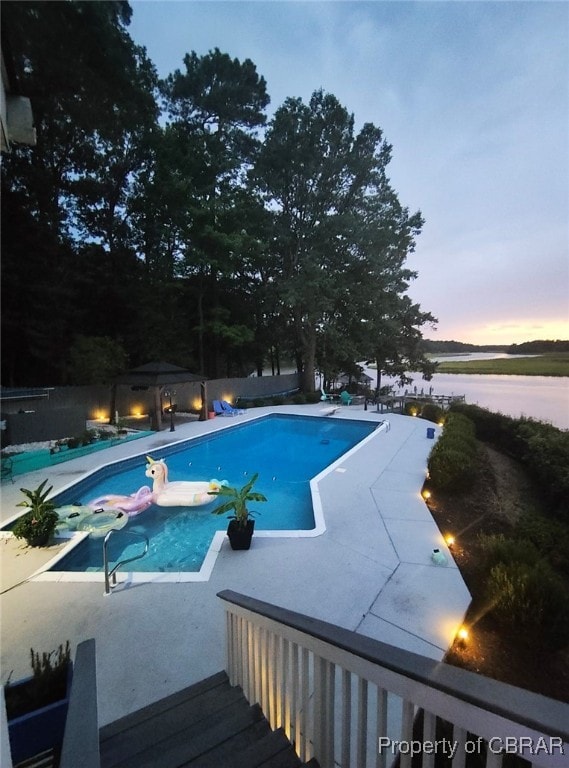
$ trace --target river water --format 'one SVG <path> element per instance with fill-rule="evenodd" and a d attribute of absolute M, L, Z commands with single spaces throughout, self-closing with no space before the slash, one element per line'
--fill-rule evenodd
<path fill-rule="evenodd" d="M 529 417 L 548 422 L 562 429 L 569 430 L 569 377 L 497 375 L 451 374 L 435 374 L 430 382 L 424 381 L 419 374 L 412 374 L 414 381 L 406 390 L 413 392 L 428 394 L 431 389 L 433 393 L 448 395 L 465 395 L 467 403 L 473 404 L 517 418 L 523 416 Z M 503 353 L 475 353 L 470 355 L 434 357 L 435 360 L 454 361 L 511 357 Z M 365 367 L 365 372 L 372 378 L 371 387 L 375 386 L 376 370 Z M 392 383 L 387 377 L 382 376 L 382 386 Z M 395 387 L 395 391 L 402 393 L 406 389 Z"/>

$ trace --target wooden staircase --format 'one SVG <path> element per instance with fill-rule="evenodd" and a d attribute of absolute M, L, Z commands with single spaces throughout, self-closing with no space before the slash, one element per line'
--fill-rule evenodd
<path fill-rule="evenodd" d="M 100 729 L 101 768 L 238 768 L 319 768 L 314 759 L 307 764 L 301 762 L 282 729 L 272 731 L 259 706 L 250 706 L 239 687 L 231 687 L 225 672 L 219 672 L 211 677 L 110 724 Z"/>

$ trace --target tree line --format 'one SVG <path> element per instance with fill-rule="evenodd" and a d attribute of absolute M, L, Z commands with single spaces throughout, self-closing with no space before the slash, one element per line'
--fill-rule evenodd
<path fill-rule="evenodd" d="M 302 372 L 304 389 L 312 392 L 316 369 L 329 381 L 340 372 L 355 373 L 354 360 L 375 360 L 379 371 L 402 377 L 410 369 L 433 372 L 421 349 L 422 327 L 437 322 L 406 293 L 416 274 L 405 265 L 424 223 L 421 214 L 402 206 L 386 172 L 393 151 L 380 128 L 368 122 L 356 130 L 354 117 L 333 94 L 317 89 L 308 101 L 290 97 L 268 117 L 269 96 L 265 80 L 250 59 L 241 61 L 216 48 L 205 55 L 185 54 L 182 67 L 161 80 L 146 52 L 127 34 L 133 8 L 122 0 L 98 2 L 2 2 L 5 48 L 18 75 L 18 89 L 31 99 L 37 134 L 36 147 L 14 147 L 2 160 L 2 380 L 4 385 L 104 383 L 128 367 L 162 358 L 209 377 L 245 375 L 268 368 L 276 374 L 285 360 Z"/>
<path fill-rule="evenodd" d="M 456 354 L 472 352 L 494 352 L 498 351 L 513 355 L 523 355 L 527 354 L 538 355 L 552 353 L 562 353 L 569 352 L 569 340 L 536 340 L 519 343 L 498 345 L 479 345 L 451 340 L 433 340 L 423 339 L 420 346 L 425 354 L 432 354 L 443 353 Z"/>

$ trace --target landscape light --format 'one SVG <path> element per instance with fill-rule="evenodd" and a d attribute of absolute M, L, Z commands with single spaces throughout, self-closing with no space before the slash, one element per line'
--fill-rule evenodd
<path fill-rule="evenodd" d="M 430 491 L 425 489 L 422 493 L 423 498 L 426 500 L 431 498 L 431 493 Z"/>
<path fill-rule="evenodd" d="M 449 534 L 445 538 L 446 543 L 450 550 L 450 547 L 451 549 L 455 542 L 455 537 Z"/>
<path fill-rule="evenodd" d="M 466 627 L 462 626 L 458 631 L 456 636 L 460 647 L 465 647 L 469 636 L 469 633 Z"/>

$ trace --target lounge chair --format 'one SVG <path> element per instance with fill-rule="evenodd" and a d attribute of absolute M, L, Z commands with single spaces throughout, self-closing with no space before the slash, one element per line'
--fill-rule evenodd
<path fill-rule="evenodd" d="M 233 416 L 237 415 L 237 412 L 230 412 L 224 409 L 220 400 L 213 400 L 213 408 L 216 416 L 221 416 L 226 417 Z"/>
<path fill-rule="evenodd" d="M 323 388 L 321 388 L 321 396 L 320 400 L 322 401 L 326 401 L 333 402 L 334 398 L 333 395 L 324 392 Z"/>
<path fill-rule="evenodd" d="M 345 390 L 344 390 L 340 392 L 340 399 L 343 405 L 349 405 L 351 404 L 353 399 L 351 395 Z"/>
<path fill-rule="evenodd" d="M 238 409 L 231 405 L 228 401 L 222 400 L 220 402 L 223 410 L 231 415 L 240 415 L 246 412 L 242 409 Z"/>

